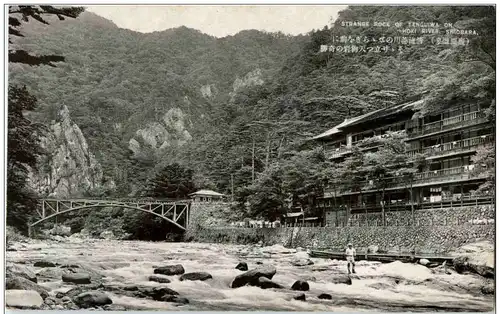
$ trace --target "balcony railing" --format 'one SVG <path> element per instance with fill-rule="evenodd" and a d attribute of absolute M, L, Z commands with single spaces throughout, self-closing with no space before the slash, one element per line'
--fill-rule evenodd
<path fill-rule="evenodd" d="M 417 173 L 414 175 L 414 179 L 412 185 L 422 184 L 428 182 L 436 182 L 445 180 L 452 181 L 471 178 L 473 167 L 474 166 L 470 165 L 468 166 L 464 166 Z M 386 188 L 404 187 L 407 183 L 404 182 L 401 177 L 390 177 L 384 179 L 386 184 Z M 337 195 L 348 193 L 355 193 L 355 191 L 347 185 L 341 185 L 337 187 Z M 375 185 L 371 182 L 365 182 L 362 187 L 361 191 L 368 191 L 376 189 Z M 328 189 L 324 192 L 331 194 L 333 196 L 336 192 L 332 189 Z"/>
<path fill-rule="evenodd" d="M 412 156 L 418 153 L 423 153 L 427 157 L 444 155 L 450 153 L 470 150 L 471 148 L 490 143 L 494 142 L 494 136 L 490 134 L 488 135 L 480 136 L 463 140 L 445 143 L 410 151 L 408 151 L 408 155 Z"/>
<path fill-rule="evenodd" d="M 350 148 L 346 146 L 341 146 L 341 147 L 333 149 L 331 149 L 328 151 L 328 155 L 330 155 L 330 158 L 337 158 L 342 156 L 343 155 L 351 152 L 351 148 Z"/>
<path fill-rule="evenodd" d="M 481 193 L 482 194 L 462 193 L 464 194 L 446 195 L 442 195 L 441 200 L 432 200 L 428 199 L 419 201 L 399 200 L 391 200 L 390 202 L 386 200 L 384 203 L 385 208 L 388 209 L 408 207 L 412 205 L 412 204 L 418 208 L 419 206 L 431 207 L 427 205 L 436 204 L 441 204 L 447 202 L 458 204 L 463 203 L 467 205 L 473 202 L 490 203 L 494 196 L 493 194 Z M 337 206 L 336 208 L 341 209 L 346 209 L 348 208 L 353 211 L 365 210 L 369 210 L 380 209 L 382 204 L 379 202 L 366 202 L 363 204 L 359 202 L 347 205 L 343 204 Z"/>
<path fill-rule="evenodd" d="M 417 130 L 410 133 L 409 136 L 412 137 L 429 134 L 445 130 L 452 129 L 458 125 L 463 126 L 475 124 L 480 123 L 486 121 L 485 114 L 479 111 L 475 111 L 477 112 L 473 112 L 445 119 L 431 123 L 425 124 Z"/>

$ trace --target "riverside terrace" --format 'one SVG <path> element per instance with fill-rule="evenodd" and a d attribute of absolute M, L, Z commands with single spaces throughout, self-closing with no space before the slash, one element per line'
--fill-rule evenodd
<path fill-rule="evenodd" d="M 426 168 L 414 176 L 412 198 L 407 188 L 396 178 L 389 178 L 384 200 L 386 207 L 396 207 L 400 210 L 408 209 L 412 204 L 415 209 L 447 206 L 455 206 L 485 204 L 493 202 L 493 193 L 477 194 L 473 192 L 486 179 L 473 173 L 472 157 L 480 146 L 495 145 L 494 124 L 487 119 L 482 108 L 476 104 L 457 104 L 445 111 L 421 117 L 414 117 L 422 101 L 420 100 L 374 111 L 349 119 L 313 138 L 323 145 L 328 157 L 337 164 L 350 155 L 353 147 L 360 144 L 362 140 L 369 138 L 375 139 L 368 145 L 360 147 L 363 152 L 376 150 L 380 146 L 376 139 L 386 136 L 387 132 L 406 132 L 408 145 L 407 154 L 412 155 L 423 153 L 426 160 Z M 381 210 L 381 195 L 367 183 L 362 189 L 363 193 L 351 191 L 347 185 L 326 189 L 322 204 L 327 210 L 326 224 L 341 225 L 348 221 L 349 213 L 364 211 L 376 212 Z"/>

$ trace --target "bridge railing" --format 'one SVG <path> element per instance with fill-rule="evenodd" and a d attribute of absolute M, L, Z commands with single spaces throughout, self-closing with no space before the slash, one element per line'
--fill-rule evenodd
<path fill-rule="evenodd" d="M 41 198 L 40 200 L 47 201 L 64 201 L 83 202 L 87 201 L 88 202 L 96 202 L 100 201 L 114 203 L 112 202 L 133 203 L 176 203 L 181 204 L 186 203 L 190 203 L 193 201 L 190 199 L 169 199 L 147 198 L 60 198 L 49 197 L 45 198 Z"/>

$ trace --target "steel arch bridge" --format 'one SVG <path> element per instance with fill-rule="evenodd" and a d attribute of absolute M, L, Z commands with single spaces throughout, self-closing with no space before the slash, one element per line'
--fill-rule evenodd
<path fill-rule="evenodd" d="M 28 223 L 30 235 L 31 233 L 31 228 L 47 220 L 62 214 L 74 211 L 107 207 L 116 207 L 133 209 L 145 212 L 159 217 L 169 222 L 185 231 L 189 223 L 191 200 L 173 201 L 151 200 L 123 200 L 101 199 L 40 199 L 40 206 L 36 208 L 39 218 L 34 222 Z"/>

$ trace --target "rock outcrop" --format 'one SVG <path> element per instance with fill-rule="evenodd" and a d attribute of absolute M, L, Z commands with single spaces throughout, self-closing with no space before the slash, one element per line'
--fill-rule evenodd
<path fill-rule="evenodd" d="M 49 129 L 41 139 L 41 145 L 45 153 L 38 158 L 38 166 L 36 171 L 31 170 L 29 174 L 29 183 L 32 188 L 41 195 L 63 197 L 82 193 L 82 192 L 105 187 L 111 189 L 114 185 L 114 181 L 104 182 L 103 178 L 103 174 L 101 166 L 90 151 L 86 140 L 77 124 L 74 123 L 70 117 L 70 113 L 67 107 L 63 106 L 59 112 L 57 120 L 53 122 Z"/>
<path fill-rule="evenodd" d="M 167 111 L 160 122 L 152 122 L 143 128 L 136 131 L 135 137 L 129 140 L 129 148 L 136 157 L 147 150 L 151 150 L 157 154 L 167 149 L 170 149 L 174 147 L 180 147 L 191 141 L 192 137 L 187 128 L 188 122 L 188 118 L 180 108 L 172 108 Z"/>

